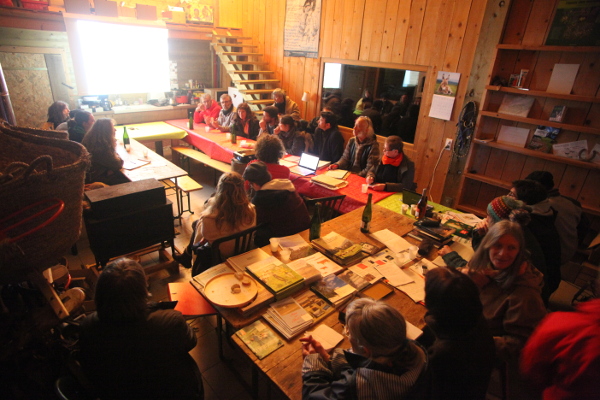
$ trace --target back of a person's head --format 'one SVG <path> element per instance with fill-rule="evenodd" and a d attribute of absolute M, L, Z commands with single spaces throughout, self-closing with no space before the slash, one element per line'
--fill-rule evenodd
<path fill-rule="evenodd" d="M 285 115 L 280 118 L 280 123 L 286 125 L 291 126 L 289 127 L 293 128 L 296 126 L 296 122 L 295 121 L 291 115 Z"/>
<path fill-rule="evenodd" d="M 379 99 L 374 101 L 372 107 L 373 109 L 378 111 L 381 112 L 383 108 L 384 104 L 385 103 L 381 100 Z"/>
<path fill-rule="evenodd" d="M 468 276 L 454 269 L 448 268 L 435 268 L 428 272 L 425 278 L 425 303 L 428 311 L 435 319 L 435 329 L 450 335 L 454 336 L 466 333 L 474 327 L 482 315 L 482 305 L 479 296 L 478 288 Z"/>
<path fill-rule="evenodd" d="M 539 182 L 548 192 L 554 188 L 554 181 L 552 173 L 545 171 L 534 171 L 528 175 L 525 179 L 527 180 L 531 180 Z"/>
<path fill-rule="evenodd" d="M 92 114 L 90 112 L 83 110 L 74 110 L 76 111 L 74 114 L 73 118 L 76 124 L 80 126 L 87 122 Z"/>
<path fill-rule="evenodd" d="M 524 226 L 528 224 L 531 220 L 529 210 L 524 202 L 509 196 L 499 196 L 491 201 L 488 205 L 487 210 L 487 214 L 491 219 L 492 223 L 496 223 L 503 220 L 510 220 L 518 223 Z"/>
<path fill-rule="evenodd" d="M 546 199 L 547 197 L 547 191 L 542 184 L 538 182 L 533 180 L 526 180 L 517 180 L 512 183 L 516 191 L 517 198 L 522 201 L 529 205 L 534 205 Z"/>
<path fill-rule="evenodd" d="M 243 174 L 243 178 L 251 183 L 257 184 L 261 187 L 268 182 L 271 181 L 272 177 L 267 168 L 266 164 L 260 161 L 252 163 L 247 166 Z"/>
<path fill-rule="evenodd" d="M 102 322 L 115 323 L 128 323 L 137 322 L 145 319 L 147 314 L 147 301 L 148 295 L 146 277 L 143 269 L 139 263 L 127 258 L 121 258 L 107 265 L 100 275 L 97 282 L 95 292 L 95 300 L 98 317 Z"/>
<path fill-rule="evenodd" d="M 277 118 L 278 116 L 279 111 L 277 107 L 273 106 L 268 106 L 262 109 L 265 114 L 267 114 L 272 118 Z"/>
<path fill-rule="evenodd" d="M 91 152 L 95 150 L 104 150 L 114 148 L 114 129 L 113 120 L 109 118 L 101 118 L 96 120 L 90 129 L 85 135 L 81 143 Z"/>
<path fill-rule="evenodd" d="M 278 163 L 285 153 L 285 149 L 281 139 L 274 135 L 266 135 L 261 135 L 256 144 L 256 156 L 258 160 L 267 163 L 274 164 Z"/>

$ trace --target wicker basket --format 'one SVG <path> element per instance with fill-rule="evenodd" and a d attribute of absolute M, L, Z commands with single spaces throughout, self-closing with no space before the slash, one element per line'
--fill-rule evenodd
<path fill-rule="evenodd" d="M 39 136 L 51 138 L 61 139 L 68 140 L 68 132 L 64 131 L 52 130 L 46 130 L 33 128 L 21 127 L 10 126 L 11 130 L 20 132 L 27 133 Z"/>
<path fill-rule="evenodd" d="M 0 283 L 18 282 L 26 279 L 28 274 L 33 271 L 42 271 L 54 264 L 58 258 L 66 253 L 79 238 L 81 227 L 82 203 L 85 173 L 89 165 L 89 155 L 83 146 L 72 141 L 40 136 L 34 133 L 43 134 L 47 132 L 34 129 L 8 127 L 0 125 L 0 203 L 0 221 L 30 205 L 46 199 L 58 199 L 64 201 L 64 210 L 56 219 L 42 229 L 10 245 L 6 239 L 0 245 Z"/>

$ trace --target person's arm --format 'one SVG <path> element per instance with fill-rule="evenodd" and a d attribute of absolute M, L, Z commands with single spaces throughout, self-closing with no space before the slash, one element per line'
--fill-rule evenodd
<path fill-rule="evenodd" d="M 331 362 L 326 362 L 320 354 L 309 354 L 304 360 L 302 371 L 303 386 L 302 391 L 303 399 L 313 399 L 318 400 L 347 398 L 344 396 L 354 390 L 352 369 L 345 358 L 343 351 L 340 349 L 335 349 Z"/>
<path fill-rule="evenodd" d="M 331 165 L 337 165 L 338 168 L 341 169 L 347 170 L 349 165 L 350 165 L 351 149 L 353 147 L 355 139 L 351 138 L 348 143 L 344 151 L 342 157 L 335 163 Z"/>
<path fill-rule="evenodd" d="M 259 121 L 256 119 L 251 119 L 249 125 L 249 130 L 248 134 L 250 139 L 255 140 L 257 140 L 257 138 L 259 134 L 260 129 L 259 125 Z"/>
<path fill-rule="evenodd" d="M 364 168 L 357 174 L 363 178 L 367 173 L 371 171 L 378 165 L 380 161 L 379 150 L 379 146 L 376 141 L 371 147 L 365 168 Z"/>
<path fill-rule="evenodd" d="M 207 111 L 208 116 L 211 118 L 218 118 L 219 114 L 220 114 L 221 108 L 218 104 L 214 104 L 212 108 L 208 110 Z"/>
<path fill-rule="evenodd" d="M 394 192 L 399 192 L 405 190 L 414 190 L 416 186 L 414 182 L 415 169 L 412 161 L 408 160 L 407 164 L 407 168 L 403 173 L 402 168 L 398 168 L 398 173 L 397 182 L 386 182 L 385 187 L 385 191 Z"/>
<path fill-rule="evenodd" d="M 457 268 L 461 268 L 466 266 L 468 262 L 461 256 L 455 251 L 449 250 L 451 251 L 443 254 L 442 253 L 440 248 L 440 255 L 448 267 Z M 450 248 L 448 246 L 444 246 L 444 248 L 446 247 Z"/>

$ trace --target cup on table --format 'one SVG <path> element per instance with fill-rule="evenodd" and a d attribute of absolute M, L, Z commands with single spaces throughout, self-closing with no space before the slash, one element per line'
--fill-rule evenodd
<path fill-rule="evenodd" d="M 208 133 L 210 130 L 210 126 L 206 125 L 208 126 L 205 126 L 205 131 Z"/>
<path fill-rule="evenodd" d="M 279 238 L 271 238 L 270 241 L 270 246 L 271 252 L 275 253 L 276 252 L 279 250 L 279 242 L 280 244 Z"/>
<path fill-rule="evenodd" d="M 409 205 L 407 204 L 402 204 L 401 208 L 402 212 L 402 214 L 407 214 L 409 210 Z"/>
<path fill-rule="evenodd" d="M 231 140 L 231 133 L 229 132 L 228 131 L 225 135 L 227 140 Z"/>
<path fill-rule="evenodd" d="M 415 259 L 417 257 L 418 253 L 418 247 L 416 246 L 411 246 L 409 249 L 409 256 L 411 260 Z"/>
<path fill-rule="evenodd" d="M 415 216 L 416 212 L 416 206 L 417 208 L 416 204 L 414 204 L 410 206 L 410 211 L 411 215 Z"/>
<path fill-rule="evenodd" d="M 362 184 L 361 189 L 362 193 L 367 193 L 368 191 L 368 184 Z"/>
<path fill-rule="evenodd" d="M 284 249 L 280 251 L 281 261 L 285 263 L 286 263 L 290 261 L 290 257 L 291 253 L 290 250 Z"/>
<path fill-rule="evenodd" d="M 144 159 L 148 159 L 148 150 L 149 149 L 145 148 L 143 150 L 143 157 Z"/>
<path fill-rule="evenodd" d="M 242 140 L 240 144 L 241 147 L 246 147 L 247 142 L 245 141 L 247 140 Z"/>

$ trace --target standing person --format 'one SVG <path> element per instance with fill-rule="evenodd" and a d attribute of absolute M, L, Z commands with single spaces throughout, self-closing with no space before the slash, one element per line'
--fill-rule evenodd
<path fill-rule="evenodd" d="M 123 166 L 123 161 L 116 151 L 116 140 L 115 135 L 116 131 L 113 120 L 108 118 L 101 118 L 96 121 L 91 128 L 85 135 L 82 142 L 90 154 L 91 158 L 91 166 L 86 175 L 86 183 L 100 182 L 111 185 L 130 182 L 120 171 Z"/>
<path fill-rule="evenodd" d="M 305 152 L 310 150 L 307 144 L 306 136 L 304 132 L 299 131 L 296 125 L 296 121 L 289 115 L 285 115 L 281 117 L 278 128 L 274 129 L 274 133 L 280 138 L 284 145 L 286 152 L 291 155 L 300 156 Z"/>
<path fill-rule="evenodd" d="M 202 96 L 200 103 L 195 110 L 194 115 L 194 123 L 207 123 L 213 119 L 218 118 L 221 108 L 218 102 L 214 101 L 213 100 L 210 94 L 207 93 Z"/>
<path fill-rule="evenodd" d="M 69 112 L 70 112 L 68 104 L 62 101 L 55 101 L 48 109 L 48 117 L 47 122 L 51 125 L 51 129 L 55 129 L 62 123 L 68 120 L 69 116 Z"/>
<path fill-rule="evenodd" d="M 207 124 L 214 128 L 214 129 L 218 129 L 222 132 L 229 132 L 230 127 L 236 116 L 235 108 L 231 98 L 228 94 L 224 94 L 220 96 L 220 101 L 222 109 L 220 111 L 217 119 L 213 118 L 209 118 Z"/>
<path fill-rule="evenodd" d="M 251 184 L 255 194 L 252 199 L 256 212 L 257 225 L 263 225 L 257 231 L 255 237 L 255 243 L 258 248 L 269 244 L 269 239 L 273 237 L 281 237 L 295 234 L 309 228 L 311 223 L 308 211 L 304 202 L 289 179 L 272 179 L 265 163 L 259 161 L 248 165 L 242 177 Z"/>
<path fill-rule="evenodd" d="M 239 105 L 237 111 L 237 116 L 230 127 L 230 132 L 235 124 L 237 135 L 254 140 L 257 138 L 259 131 L 259 122 L 247 103 L 244 102 Z"/>
<path fill-rule="evenodd" d="M 192 266 L 192 260 L 194 252 L 204 246 L 209 246 L 216 240 L 248 229 L 256 225 L 256 210 L 249 200 L 244 189 L 244 181 L 238 173 L 232 171 L 221 175 L 214 196 L 207 201 L 204 211 L 200 214 L 200 218 L 192 224 L 193 230 L 189 244 L 181 255 L 175 255 L 174 259 L 187 268 L 193 267 L 192 273 L 195 275 L 212 266 L 213 265 L 201 265 L 204 260 L 198 256 Z M 223 258 L 227 258 L 233 255 L 234 242 L 221 243 L 219 248 Z"/>
<path fill-rule="evenodd" d="M 329 169 L 344 169 L 363 177 L 379 163 L 379 146 L 373 128 L 371 121 L 368 117 L 361 116 L 356 120 L 353 132 L 353 137 L 349 140 L 342 156 L 336 163 L 330 165 Z"/>
<path fill-rule="evenodd" d="M 432 399 L 445 400 L 484 400 L 495 360 L 495 348 L 494 341 L 483 316 L 483 309 L 479 296 L 479 290 L 469 277 L 451 268 L 435 268 L 425 275 L 425 303 L 427 310 L 424 320 L 427 325 L 418 341 L 422 343 L 430 340 L 432 344 L 428 344 L 429 366 L 432 373 Z"/>
<path fill-rule="evenodd" d="M 259 125 L 260 129 L 259 136 L 265 133 L 272 135 L 277 127 L 278 127 L 279 123 L 278 109 L 273 106 L 268 106 L 263 109 L 263 117 L 260 121 Z"/>
<path fill-rule="evenodd" d="M 75 141 L 81 143 L 86 133 L 90 130 L 93 125 L 95 121 L 94 117 L 90 112 L 82 110 L 74 110 L 73 115 L 73 119 L 69 120 L 67 124 L 67 129 L 69 136 L 69 140 Z"/>
<path fill-rule="evenodd" d="M 197 366 L 188 352 L 195 347 L 197 340 L 193 329 L 188 325 L 179 311 L 158 309 L 148 305 L 147 281 L 143 268 L 133 260 L 122 258 L 107 265 L 98 278 L 95 290 L 96 311 L 82 321 L 79 341 L 81 365 L 87 377 L 91 380 L 101 399 L 180 399 L 199 400 L 203 398 L 202 378 Z"/>
<path fill-rule="evenodd" d="M 296 121 L 300 120 L 300 111 L 298 105 L 286 95 L 286 93 L 282 88 L 277 88 L 273 90 L 272 95 L 274 102 L 273 106 L 277 108 L 279 115 L 289 115 Z"/>
<path fill-rule="evenodd" d="M 416 190 L 416 184 L 414 181 L 415 170 L 414 163 L 403 152 L 403 143 L 401 138 L 397 136 L 391 136 L 385 139 L 383 150 L 383 155 L 379 164 L 371 171 L 367 173 L 366 179 L 366 183 L 370 185 L 373 190 L 380 191 L 384 191 L 399 192 L 403 190 Z"/>
<path fill-rule="evenodd" d="M 318 122 L 318 126 L 313 137 L 314 144 L 313 151 L 322 160 L 333 162 L 339 161 L 343 154 L 344 148 L 344 139 L 338 129 L 337 122 L 337 117 L 332 112 L 322 111 Z"/>
<path fill-rule="evenodd" d="M 301 338 L 303 361 L 302 371 L 303 387 L 302 391 L 303 399 L 382 399 L 402 399 L 425 398 L 427 369 L 427 355 L 422 347 L 406 337 L 406 323 L 399 311 L 382 301 L 375 301 L 369 298 L 361 298 L 350 303 L 346 310 L 345 333 L 353 347 L 348 352 L 336 348 L 331 356 L 326 352 L 320 343 L 310 336 Z"/>

